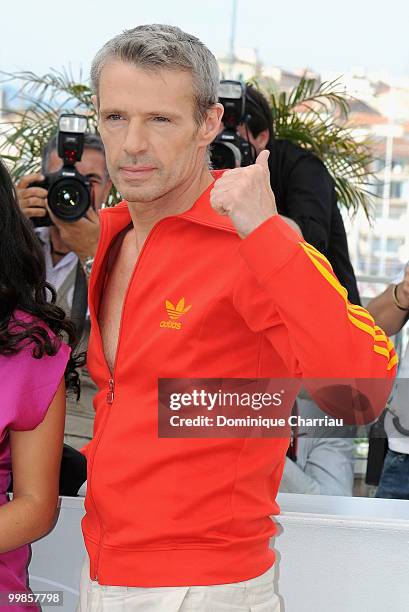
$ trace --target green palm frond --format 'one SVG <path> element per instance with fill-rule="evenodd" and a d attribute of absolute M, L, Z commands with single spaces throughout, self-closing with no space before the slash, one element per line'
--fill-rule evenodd
<path fill-rule="evenodd" d="M 12 120 L 8 122 L 8 127 L 1 126 L 2 130 L 3 143 L 0 147 L 0 155 L 9 162 L 11 174 L 16 181 L 25 175 L 40 170 L 42 151 L 49 140 L 56 131 L 59 115 L 63 112 L 74 112 L 88 116 L 88 127 L 92 132 L 97 132 L 97 118 L 92 102 L 92 91 L 88 84 L 84 82 L 80 73 L 79 79 L 75 79 L 69 69 L 60 71 L 52 70 L 51 72 L 40 76 L 28 71 L 13 74 L 4 72 L 0 73 L 1 81 L 5 83 L 16 80 L 20 85 L 19 95 L 24 105 L 24 110 L 12 110 Z M 120 198 L 114 186 L 108 198 L 108 204 L 112 205 L 118 202 Z"/>
<path fill-rule="evenodd" d="M 359 142 L 354 138 L 351 130 L 346 125 L 349 114 L 349 99 L 338 80 L 320 83 L 315 79 L 302 78 L 297 86 L 289 94 L 283 93 L 268 92 L 273 118 L 274 133 L 277 138 L 286 139 L 302 147 L 310 150 L 323 161 L 334 179 L 339 203 L 354 212 L 363 207 L 368 219 L 374 196 L 369 188 L 377 182 L 370 168 L 374 160 L 369 139 Z"/>
<path fill-rule="evenodd" d="M 41 162 L 41 154 L 44 146 L 55 132 L 60 113 L 70 111 L 84 114 L 88 116 L 91 129 L 96 130 L 96 120 L 91 99 L 91 91 L 87 84 L 75 80 L 70 72 L 66 70 L 59 72 L 54 70 L 49 73 L 40 76 L 28 71 L 13 74 L 4 72 L 0 73 L 2 83 L 18 81 L 20 87 L 19 94 L 24 106 L 23 110 L 12 111 L 13 119 L 3 133 L 4 140 L 0 152 L 10 160 L 14 160 L 11 170 L 13 177 L 18 180 L 23 175 L 38 169 Z"/>
<path fill-rule="evenodd" d="M 83 80 L 82 72 L 80 72 L 79 79 L 75 79 L 70 69 L 63 69 L 60 71 L 54 70 L 41 76 L 29 71 L 25 71 L 14 73 L 1 72 L 3 82 L 13 81 L 18 80 L 21 84 L 21 88 L 20 92 L 25 100 L 32 100 L 35 105 L 39 101 L 45 101 L 48 96 L 50 100 L 61 99 L 64 104 L 72 105 L 73 103 L 77 106 L 79 111 L 90 111 L 92 108 L 92 93 L 90 88 Z"/>

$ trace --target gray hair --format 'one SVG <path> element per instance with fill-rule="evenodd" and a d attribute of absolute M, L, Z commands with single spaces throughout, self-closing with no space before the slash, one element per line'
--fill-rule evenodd
<path fill-rule="evenodd" d="M 218 101 L 219 71 L 216 59 L 207 47 L 197 38 L 174 26 L 159 24 L 151 24 L 138 26 L 114 37 L 103 46 L 94 58 L 91 68 L 91 82 L 94 93 L 98 95 L 101 71 L 108 60 L 115 59 L 129 63 L 140 68 L 153 71 L 166 70 L 184 70 L 190 72 L 192 76 L 194 96 L 194 119 L 197 126 L 201 125 L 205 118 L 207 110 Z"/>

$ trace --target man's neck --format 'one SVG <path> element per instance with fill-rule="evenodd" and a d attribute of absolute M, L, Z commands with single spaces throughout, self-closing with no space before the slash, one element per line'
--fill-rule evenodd
<path fill-rule="evenodd" d="M 169 216 L 180 214 L 190 209 L 194 203 L 199 197 L 209 186 L 214 180 L 209 169 L 205 166 L 201 173 L 196 176 L 193 180 L 187 180 L 177 188 L 156 201 L 147 203 L 143 202 L 127 202 L 135 232 L 138 248 L 141 249 L 146 238 L 154 225 L 160 220 Z"/>

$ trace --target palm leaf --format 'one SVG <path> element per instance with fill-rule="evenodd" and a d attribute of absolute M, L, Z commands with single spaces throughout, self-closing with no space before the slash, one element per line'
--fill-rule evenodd
<path fill-rule="evenodd" d="M 350 100 L 338 80 L 320 83 L 314 79 L 301 78 L 300 82 L 289 94 L 270 91 L 268 94 L 273 117 L 273 125 L 275 138 L 286 139 L 313 152 L 323 161 L 335 182 L 335 187 L 339 203 L 354 213 L 361 207 L 369 218 L 374 196 L 368 188 L 375 184 L 376 180 L 371 170 L 371 166 L 374 159 L 369 140 L 358 142 L 354 139 L 350 129 L 346 126 L 349 114 L 349 106 Z"/>
<path fill-rule="evenodd" d="M 70 69 L 60 71 L 53 70 L 47 74 L 39 75 L 29 71 L 13 73 L 0 72 L 0 82 L 5 83 L 18 81 L 19 85 L 19 100 L 20 108 L 11 111 L 14 117 L 2 134 L 3 141 L 0 147 L 0 153 L 4 159 L 9 161 L 10 171 L 14 179 L 18 180 L 23 176 L 38 170 L 41 165 L 41 156 L 45 145 L 56 131 L 59 114 L 63 112 L 74 112 L 87 115 L 90 130 L 97 133 L 97 118 L 92 102 L 92 92 L 88 84 L 83 81 L 81 72 L 79 78 L 75 80 Z M 112 205 L 119 201 L 120 197 L 114 186 L 108 198 L 108 205 Z M 23 103 L 24 109 L 20 110 Z"/>

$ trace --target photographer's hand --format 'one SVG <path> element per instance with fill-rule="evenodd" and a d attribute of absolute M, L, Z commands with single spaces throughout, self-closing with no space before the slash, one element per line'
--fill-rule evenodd
<path fill-rule="evenodd" d="M 100 230 L 99 217 L 95 210 L 91 207 L 87 211 L 86 215 L 77 221 L 68 223 L 57 218 L 47 206 L 48 212 L 54 224 L 58 230 L 61 239 L 66 246 L 77 255 L 83 264 L 87 257 L 94 257 L 96 253 Z"/>
<path fill-rule="evenodd" d="M 24 214 L 27 218 L 34 217 L 45 217 L 47 212 L 46 208 L 47 200 L 47 190 L 41 187 L 30 187 L 29 185 L 34 182 L 38 182 L 44 180 L 44 176 L 38 173 L 27 175 L 20 179 L 16 186 L 17 197 L 19 205 Z"/>
<path fill-rule="evenodd" d="M 245 238 L 262 223 L 277 213 L 275 198 L 270 185 L 270 177 L 268 165 L 269 151 L 263 150 L 258 156 L 255 164 L 245 167 L 228 170 L 216 181 L 210 195 L 211 205 L 220 215 L 229 215 L 241 238 Z"/>

